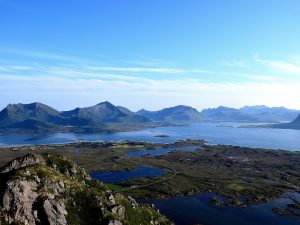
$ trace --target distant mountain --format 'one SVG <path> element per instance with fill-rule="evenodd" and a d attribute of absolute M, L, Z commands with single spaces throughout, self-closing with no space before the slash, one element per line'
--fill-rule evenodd
<path fill-rule="evenodd" d="M 161 123 L 166 123 L 170 124 L 196 122 L 202 121 L 225 122 L 278 123 L 273 125 L 266 125 L 269 127 L 299 129 L 300 120 L 300 116 L 294 120 L 300 113 L 300 111 L 296 110 L 287 109 L 283 107 L 247 106 L 237 109 L 221 106 L 217 108 L 205 109 L 200 113 L 194 108 L 187 106 L 181 105 L 163 109 L 158 111 L 150 111 L 143 109 L 135 113 L 122 106 L 116 106 L 106 101 L 93 106 L 75 109 L 61 112 L 55 109 L 41 103 L 21 104 L 10 104 L 0 112 L 0 133 L 40 132 L 107 132 L 126 130 L 138 129 L 146 127 L 150 125 L 161 125 Z M 294 122 L 278 124 L 282 121 L 293 121 Z"/>
<path fill-rule="evenodd" d="M 300 130 L 300 113 L 297 118 L 291 122 L 289 123 L 285 123 L 275 124 L 270 127 L 276 128 L 287 129 L 295 129 Z"/>
<path fill-rule="evenodd" d="M 217 108 L 203 109 L 205 110 L 201 111 L 201 115 L 207 119 L 208 120 L 216 121 L 221 122 L 259 122 L 259 119 L 252 116 L 237 109 L 221 106 Z"/>
<path fill-rule="evenodd" d="M 25 121 L 31 119 L 29 120 L 42 121 L 48 123 L 52 123 L 56 124 L 61 122 L 63 119 L 61 115 L 60 116 L 60 112 L 48 106 L 41 103 L 33 103 L 29 104 L 10 104 L 4 109 L 0 112 L 0 125 L 1 127 L 6 126 L 10 126 L 16 124 L 16 123 Z"/>
<path fill-rule="evenodd" d="M 73 110 L 69 111 L 65 111 L 61 113 L 62 116 L 70 118 L 79 118 L 84 120 L 91 121 L 95 124 L 106 123 L 142 123 L 149 122 L 149 120 L 143 116 L 137 115 L 133 113 L 129 110 L 123 107 L 117 107 L 112 104 L 108 102 L 103 102 L 94 106 L 83 108 L 77 108 Z"/>
<path fill-rule="evenodd" d="M 59 112 L 59 111 L 41 103 L 21 104 L 10 104 L 0 112 L 0 129 L 2 133 L 11 130 L 17 132 L 20 130 L 39 132 L 56 131 L 67 131 L 71 129 L 79 132 L 86 130 L 98 130 L 105 129 L 107 124 L 119 124 L 120 126 L 144 124 L 151 121 L 144 116 L 138 115 L 123 107 L 117 107 L 107 101 L 90 107 L 82 108 L 77 108 L 69 111 Z M 113 129 L 118 129 L 118 125 L 113 125 Z M 85 128 L 83 129 L 77 129 L 79 128 Z"/>
<path fill-rule="evenodd" d="M 192 122 L 199 121 L 203 120 L 203 119 L 199 112 L 194 108 L 187 106 L 180 105 L 178 106 L 163 109 L 158 111 L 148 111 L 144 109 L 141 110 L 137 112 L 137 114 L 146 117 L 151 120 L 153 121 L 166 122 Z"/>
<path fill-rule="evenodd" d="M 300 114 L 299 110 L 288 109 L 283 107 L 268 107 L 263 105 L 260 105 L 256 106 L 246 106 L 239 109 L 242 112 L 257 118 L 261 121 L 268 122 L 275 122 L 288 121 L 292 121 Z"/>
<path fill-rule="evenodd" d="M 295 110 L 289 109 L 282 107 L 269 107 L 262 105 L 256 106 L 246 106 L 239 109 L 232 108 L 221 106 L 217 108 L 205 109 L 200 114 L 208 120 L 214 121 L 221 122 L 219 121 L 226 122 L 249 122 L 274 123 L 278 123 L 284 121 L 291 121 L 295 119 L 300 112 L 299 110 Z"/>

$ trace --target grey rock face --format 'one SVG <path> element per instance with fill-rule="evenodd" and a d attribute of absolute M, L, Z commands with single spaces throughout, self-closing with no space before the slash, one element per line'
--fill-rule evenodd
<path fill-rule="evenodd" d="M 44 211 L 46 214 L 50 225 L 66 225 L 67 223 L 65 216 L 66 214 L 67 216 L 67 212 L 63 203 L 60 203 L 52 199 L 48 199 L 44 201 L 43 205 Z"/>
<path fill-rule="evenodd" d="M 1 172 L 3 174 L 23 168 L 25 177 L 20 177 L 7 181 L 5 190 L 4 191 L 2 199 L 3 210 L 6 215 L 6 221 L 10 223 L 17 222 L 27 225 L 49 224 L 52 225 L 66 225 L 67 223 L 65 216 L 67 213 L 63 202 L 54 201 L 54 196 L 63 195 L 64 191 L 64 183 L 61 181 L 55 182 L 48 180 L 42 184 L 41 182 L 41 178 L 35 175 L 32 175 L 30 171 L 25 168 L 26 167 L 34 165 L 47 165 L 41 155 L 30 154 L 13 161 L 3 168 Z M 41 187 L 52 190 L 54 194 L 46 194 L 39 191 Z"/>
<path fill-rule="evenodd" d="M 112 213 L 117 215 L 119 218 L 124 219 L 125 217 L 125 208 L 122 206 L 117 205 L 115 206 L 111 209 L 111 211 Z"/>
<path fill-rule="evenodd" d="M 108 224 L 109 225 L 123 225 L 120 221 L 116 220 L 110 220 Z"/>
<path fill-rule="evenodd" d="M 116 204 L 114 196 L 113 196 L 111 193 L 108 197 L 109 202 L 114 205 Z"/>
<path fill-rule="evenodd" d="M 39 195 L 35 191 L 37 188 L 37 183 L 32 181 L 21 180 L 17 181 L 12 181 L 8 183 L 7 189 L 4 194 L 3 201 L 4 211 L 7 212 L 8 217 L 7 220 L 9 222 L 17 221 L 22 222 L 26 225 L 32 225 L 36 224 L 36 221 L 32 211 L 33 205 Z"/>
<path fill-rule="evenodd" d="M 131 204 L 131 207 L 134 209 L 138 207 L 138 204 L 135 199 L 130 196 L 127 196 L 127 197 Z"/>
<path fill-rule="evenodd" d="M 41 196 L 37 191 L 38 185 L 35 181 L 19 180 L 15 180 L 9 182 L 6 190 L 3 197 L 3 201 L 4 211 L 8 217 L 6 218 L 8 222 L 13 222 L 17 221 L 25 224 L 26 225 L 33 225 L 40 224 L 40 222 L 46 220 L 51 225 L 66 225 L 67 223 L 65 216 L 67 213 L 64 204 L 53 199 L 53 196 Z M 48 217 L 44 218 L 40 218 L 42 213 Z"/>

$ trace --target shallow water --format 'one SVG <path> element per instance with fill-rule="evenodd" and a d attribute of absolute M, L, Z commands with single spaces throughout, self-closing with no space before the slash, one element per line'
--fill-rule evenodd
<path fill-rule="evenodd" d="M 162 213 L 172 220 L 177 225 L 192 225 L 196 224 L 215 225 L 285 225 L 283 224 L 292 225 L 300 225 L 300 217 L 288 217 L 275 214 L 272 210 L 273 207 L 284 207 L 292 201 L 286 198 L 277 199 L 269 203 L 255 205 L 244 208 L 222 207 L 214 207 L 210 205 L 210 198 L 214 195 L 206 193 L 187 197 L 176 197 L 165 200 L 140 200 L 140 202 L 145 203 L 154 204 L 160 211 Z M 299 193 L 297 198 L 300 198 Z"/>
<path fill-rule="evenodd" d="M 107 133 L 91 134 L 60 133 L 44 135 L 28 135 L 24 134 L 16 135 L 4 135 L 0 136 L 0 146 L 3 147 L 13 145 L 51 144 L 58 143 L 65 143 L 74 142 L 79 140 L 92 141 L 116 141 L 125 140 L 142 141 L 166 143 L 170 143 L 179 140 L 188 139 L 205 139 L 208 143 L 215 144 L 228 144 L 249 147 L 257 147 L 277 149 L 296 150 L 300 150 L 300 130 L 277 129 L 261 128 L 237 128 L 247 124 L 235 123 L 193 123 L 195 124 L 184 126 L 177 126 L 161 127 L 128 132 L 120 132 L 108 134 Z M 165 138 L 155 137 L 157 135 L 163 135 L 161 134 L 170 136 Z"/>
<path fill-rule="evenodd" d="M 200 148 L 199 146 L 191 145 L 192 146 L 188 146 L 170 147 L 166 148 L 150 149 L 146 149 L 130 151 L 125 154 L 126 156 L 131 157 L 139 157 L 144 155 L 148 155 L 152 156 L 161 155 L 167 154 L 167 153 L 179 150 L 182 151 L 195 151 L 195 150 Z"/>
<path fill-rule="evenodd" d="M 108 183 L 121 183 L 126 181 L 130 179 L 134 179 L 143 177 L 147 177 L 160 176 L 164 174 L 166 170 L 157 168 L 146 166 L 140 166 L 132 170 L 114 171 L 106 171 L 102 172 L 102 171 L 97 172 L 93 172 L 90 174 L 92 178 L 97 179 L 103 182 Z"/>

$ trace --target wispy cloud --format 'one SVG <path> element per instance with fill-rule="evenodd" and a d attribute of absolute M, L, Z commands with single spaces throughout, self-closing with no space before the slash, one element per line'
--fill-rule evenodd
<path fill-rule="evenodd" d="M 300 75 L 300 65 L 292 62 L 275 60 L 266 59 L 262 59 L 259 55 L 255 55 L 254 57 L 255 61 L 256 61 L 273 70 L 275 70 L 279 72 L 291 74 L 298 75 Z"/>
<path fill-rule="evenodd" d="M 95 104 L 102 101 L 107 100 L 111 101 L 116 104 L 127 106 L 134 110 L 147 106 L 150 109 L 158 109 L 164 107 L 180 104 L 190 105 L 199 109 L 221 105 L 226 105 L 234 107 L 239 107 L 245 104 L 267 104 L 271 106 L 283 105 L 289 107 L 296 108 L 300 108 L 300 104 L 298 100 L 300 97 L 299 84 L 271 83 L 254 82 L 242 83 L 226 82 L 222 83 L 206 82 L 196 79 L 173 79 L 157 80 L 140 78 L 128 80 L 120 78 L 108 80 L 103 78 L 85 79 L 81 78 L 75 79 L 69 79 L 65 77 L 55 76 L 39 76 L 35 77 L 7 74 L 0 74 L 0 90 L 4 99 L 10 102 L 22 102 L 41 101 L 63 110 L 72 108 L 76 106 L 83 106 Z"/>
<path fill-rule="evenodd" d="M 222 60 L 220 64 L 223 66 L 230 67 L 244 68 L 248 68 L 250 66 L 243 60 L 237 60 L 235 59 L 231 61 Z"/>
<path fill-rule="evenodd" d="M 110 64 L 98 63 L 92 60 L 58 54 L 16 50 L 9 53 L 25 56 L 21 58 L 30 58 L 28 65 L 20 58 L 20 64 L 0 61 L 0 88 L 1 98 L 6 100 L 0 102 L 0 107 L 4 107 L 5 103 L 39 101 L 44 102 L 60 109 L 69 109 L 76 106 L 92 105 L 101 101 L 108 100 L 116 104 L 127 106 L 135 110 L 147 106 L 151 109 L 157 109 L 178 104 L 186 104 L 198 108 L 214 107 L 220 105 L 226 105 L 234 107 L 238 107 L 244 104 L 266 104 L 275 106 L 282 105 L 295 108 L 300 108 L 298 101 L 300 97 L 299 82 L 292 82 L 272 71 L 264 70 L 260 73 L 253 72 L 252 68 L 244 66 L 251 64 L 234 60 L 231 64 L 237 68 L 244 67 L 240 70 L 227 68 L 216 69 L 198 68 L 181 68 L 174 65 L 155 64 L 141 65 L 127 63 L 118 65 L 114 63 Z M 276 71 L 296 74 L 300 71 L 296 62 L 283 62 L 263 59 L 256 57 L 254 61 L 259 65 L 263 65 Z M 37 60 L 39 59 L 50 59 L 48 60 Z"/>
<path fill-rule="evenodd" d="M 72 56 L 64 54 L 58 53 L 53 53 L 36 51 L 24 50 L 16 49 L 0 48 L 0 52 L 6 54 L 16 55 L 20 56 L 29 57 L 40 59 L 47 59 L 60 61 L 78 63 L 83 63 L 92 62 L 92 60 L 84 58 Z"/>
<path fill-rule="evenodd" d="M 0 71 L 9 72 L 24 71 L 33 70 L 36 68 L 28 66 L 14 65 L 0 65 Z"/>
<path fill-rule="evenodd" d="M 187 70 L 180 69 L 174 68 L 164 68 L 146 67 L 102 67 L 92 66 L 88 66 L 87 69 L 98 71 L 109 71 L 124 72 L 143 73 L 158 73 L 177 74 L 183 74 L 187 72 Z"/>

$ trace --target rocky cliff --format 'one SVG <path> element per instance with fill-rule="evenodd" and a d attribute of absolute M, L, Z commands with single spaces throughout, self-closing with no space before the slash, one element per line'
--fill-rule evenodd
<path fill-rule="evenodd" d="M 159 224 L 164 225 L 171 224 L 166 218 L 150 207 L 139 206 L 133 198 L 119 194 L 115 194 L 108 190 L 105 185 L 100 182 L 91 179 L 82 168 L 78 167 L 74 162 L 62 156 L 54 154 L 46 154 L 42 155 L 30 154 L 23 157 L 16 159 L 0 169 L 0 224 L 33 225 L 64 225 L 68 224 L 75 225 L 119 225 Z"/>

